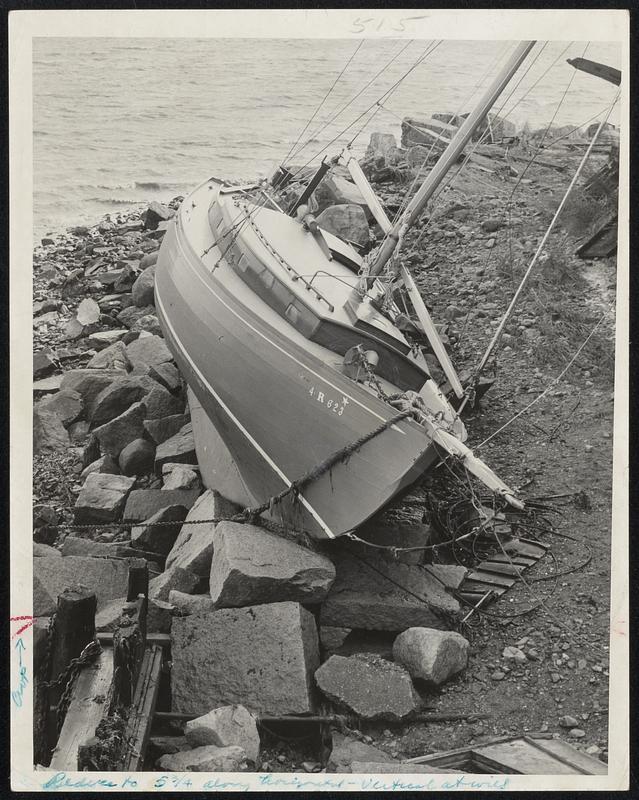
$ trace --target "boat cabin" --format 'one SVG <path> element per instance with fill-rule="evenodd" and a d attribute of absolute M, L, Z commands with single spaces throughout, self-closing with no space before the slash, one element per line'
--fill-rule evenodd
<path fill-rule="evenodd" d="M 234 187 L 220 188 L 209 209 L 209 223 L 227 262 L 241 279 L 266 303 L 305 337 L 343 356 L 357 352 L 366 354 L 367 364 L 352 376 L 366 379 L 369 370 L 401 389 L 419 391 L 429 377 L 426 363 L 420 353 L 417 357 L 402 332 L 372 304 L 370 296 L 362 300 L 356 289 L 362 259 L 351 246 L 327 231 L 320 231 L 328 248 L 322 247 L 312 232 L 299 221 L 281 212 L 249 201 Z"/>

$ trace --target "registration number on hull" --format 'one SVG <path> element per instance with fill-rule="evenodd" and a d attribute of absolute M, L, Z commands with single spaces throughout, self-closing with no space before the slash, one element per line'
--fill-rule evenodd
<path fill-rule="evenodd" d="M 315 401 L 323 405 L 327 409 L 338 416 L 342 416 L 349 402 L 348 398 L 342 395 L 341 400 L 336 399 L 313 386 L 308 390 L 310 396 L 315 399 Z"/>

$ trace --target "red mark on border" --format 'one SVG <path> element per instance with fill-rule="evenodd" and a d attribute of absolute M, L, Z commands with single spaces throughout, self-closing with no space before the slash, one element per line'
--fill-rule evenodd
<path fill-rule="evenodd" d="M 14 639 L 22 633 L 29 629 L 34 623 L 34 617 L 29 615 L 10 616 L 10 622 L 24 622 L 24 624 L 16 631 L 12 634 L 11 638 Z"/>

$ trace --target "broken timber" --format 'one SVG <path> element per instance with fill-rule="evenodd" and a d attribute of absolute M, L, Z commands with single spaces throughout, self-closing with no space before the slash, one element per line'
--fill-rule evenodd
<path fill-rule="evenodd" d="M 520 538 L 504 543 L 503 548 L 505 552 L 500 552 L 493 555 L 467 574 L 459 588 L 457 594 L 468 603 L 474 606 L 481 601 L 484 605 L 486 593 L 490 592 L 490 599 L 496 599 L 502 595 L 517 582 L 524 570 L 532 566 L 547 553 L 549 546 L 536 541 Z"/>
<path fill-rule="evenodd" d="M 487 774 L 569 774 L 602 775 L 607 774 L 607 765 L 598 760 L 577 750 L 567 743 L 557 739 L 537 738 L 530 736 L 497 739 L 475 747 L 469 747 L 413 758 L 402 763 L 409 764 L 430 765 L 436 767 L 454 768 L 462 773 Z"/>

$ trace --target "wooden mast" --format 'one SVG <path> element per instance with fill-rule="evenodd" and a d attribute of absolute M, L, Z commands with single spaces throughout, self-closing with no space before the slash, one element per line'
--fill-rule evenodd
<path fill-rule="evenodd" d="M 429 174 L 420 188 L 407 207 L 403 215 L 392 227 L 385 238 L 370 269 L 368 283 L 381 273 L 384 266 L 392 256 L 402 233 L 416 221 L 427 203 L 449 170 L 457 160 L 474 132 L 535 44 L 535 41 L 524 41 L 519 44 L 506 64 L 488 88 L 475 108 L 469 115 Z"/>

